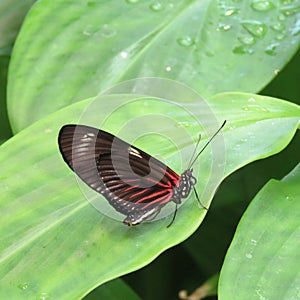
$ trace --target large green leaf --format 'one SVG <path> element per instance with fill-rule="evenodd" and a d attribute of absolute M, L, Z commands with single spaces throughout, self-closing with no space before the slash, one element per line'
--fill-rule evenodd
<path fill-rule="evenodd" d="M 243 214 L 250 202 L 261 188 L 272 178 L 281 178 L 299 163 L 300 134 L 298 131 L 289 146 L 278 154 L 268 158 L 254 162 L 238 170 L 223 181 L 215 196 L 209 212 L 197 232 L 184 242 L 183 245 L 192 256 L 199 269 L 207 276 L 221 270 L 225 255 L 234 235 L 237 226 Z"/>
<path fill-rule="evenodd" d="M 0 129 L 1 127 L 0 134 L 0 144 L 6 140 L 11 136 L 11 132 L 9 124 L 8 119 L 6 108 L 6 94 L 7 74 L 9 60 L 9 56 L 0 56 L 0 109 Z"/>
<path fill-rule="evenodd" d="M 31 6 L 34 2 L 34 0 L 21 0 L 23 1 L 15 0 L 1 0 L 0 3 L 0 54 L 4 53 L 6 54 L 10 53 L 11 48 L 14 42 L 20 27 L 27 12 Z"/>
<path fill-rule="evenodd" d="M 281 181 L 271 180 L 257 195 L 244 215 L 237 229 L 236 234 L 228 252 L 223 266 L 219 283 L 219 299 L 299 299 L 299 288 L 300 281 L 299 268 L 298 262 L 299 260 L 299 247 L 300 221 L 299 216 L 300 204 L 299 200 L 300 190 L 300 163 L 294 170 Z"/>
<path fill-rule="evenodd" d="M 90 293 L 86 299 L 91 300 L 112 299 L 117 299 L 136 300 L 140 300 L 140 299 L 123 281 L 119 279 L 115 279 L 99 287 Z M 44 299 L 39 299 L 42 300 Z"/>
<path fill-rule="evenodd" d="M 179 0 L 175 2 L 127 1 L 43 0 L 36 3 L 31 10 L 21 31 L 14 49 L 9 79 L 8 107 L 13 130 L 17 131 L 50 113 L 69 104 L 95 95 L 117 82 L 135 77 L 156 76 L 165 77 L 178 80 L 189 85 L 205 96 L 227 91 L 242 91 L 257 92 L 279 72 L 299 46 L 299 7 L 296 1 L 285 2 L 277 0 L 271 2 L 255 1 L 203 1 Z"/>
<path fill-rule="evenodd" d="M 42 120 L 20 133 L 1 146 L 0 151 L 1 168 L 0 173 L 1 217 L 0 221 L 1 251 L 1 263 L 0 276 L 1 280 L 0 299 L 34 298 L 48 295 L 56 299 L 74 299 L 86 294 L 96 286 L 119 276 L 137 269 L 149 263 L 163 251 L 184 240 L 194 232 L 201 222 L 207 211 L 200 209 L 193 195 L 179 210 L 176 220 L 170 228 L 166 228 L 170 218 L 129 228 L 120 223 L 100 213 L 83 197 L 82 187 L 76 184 L 76 178 L 64 163 L 59 153 L 57 143 L 57 134 L 60 126 L 80 120 L 92 125 L 106 118 L 103 128 L 115 133 L 129 120 L 135 117 L 142 123 L 149 113 L 152 121 L 144 128 L 151 133 L 151 127 L 160 128 L 160 135 L 154 134 L 137 140 L 137 145 L 150 153 L 163 156 L 165 161 L 178 172 L 180 172 L 180 158 L 175 146 L 170 143 L 169 138 L 179 136 L 181 140 L 176 140 L 178 149 L 186 151 L 182 170 L 186 165 L 193 147 L 194 140 L 180 135 L 182 127 L 196 140 L 200 129 L 198 123 L 180 106 L 150 98 L 144 99 L 134 95 L 108 95 L 100 98 L 101 101 L 88 100 L 77 103 Z M 228 123 L 222 132 L 226 147 L 226 166 L 221 165 L 219 171 L 225 169 L 224 174 L 213 174 L 218 180 L 211 185 L 209 192 L 201 200 L 208 207 L 221 178 L 251 161 L 274 154 L 282 149 L 289 143 L 297 128 L 299 120 L 299 107 L 284 101 L 254 95 L 234 93 L 217 95 L 208 101 L 219 120 L 227 119 Z M 212 157 L 208 148 L 200 159 L 201 177 L 198 177 L 195 165 L 195 173 L 198 178 L 197 188 L 200 195 L 210 182 Z M 106 108 L 109 104 L 125 100 L 132 100 L 107 118 Z M 174 119 L 179 126 L 166 126 L 165 119 L 154 119 L 155 113 Z M 129 126 L 122 136 L 140 129 L 136 126 Z M 196 114 L 198 103 L 191 103 L 186 106 Z M 88 121 L 82 114 L 87 108 L 92 108 Z M 206 118 L 207 110 L 199 114 L 197 118 Z M 223 138 L 220 134 L 211 146 L 215 144 Z M 101 202 L 107 202 L 103 199 L 96 199 Z"/>

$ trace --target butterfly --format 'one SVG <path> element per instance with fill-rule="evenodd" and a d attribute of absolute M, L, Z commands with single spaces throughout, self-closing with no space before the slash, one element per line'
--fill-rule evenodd
<path fill-rule="evenodd" d="M 123 222 L 129 226 L 133 226 L 156 217 L 164 206 L 170 202 L 174 202 L 176 206 L 172 220 L 168 227 L 172 224 L 175 219 L 178 205 L 194 190 L 196 196 L 201 206 L 205 208 L 201 203 L 194 187 L 198 180 L 193 175 L 193 165 L 201 153 L 224 126 L 226 122 L 225 120 L 222 125 L 197 154 L 196 151 L 200 141 L 201 135 L 200 135 L 196 146 L 187 169 L 180 176 L 165 164 L 142 150 L 105 131 L 90 126 L 70 124 L 63 126 L 60 130 L 58 138 L 59 149 L 65 162 L 81 179 L 88 186 L 105 197 L 113 208 L 117 211 L 126 216 Z"/>

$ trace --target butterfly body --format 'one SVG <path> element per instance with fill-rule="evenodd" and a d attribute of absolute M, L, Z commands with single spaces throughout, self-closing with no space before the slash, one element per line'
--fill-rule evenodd
<path fill-rule="evenodd" d="M 125 215 L 124 223 L 130 226 L 136 225 L 144 221 L 155 217 L 167 203 L 173 202 L 177 205 L 181 204 L 182 199 L 187 198 L 196 183 L 196 179 L 192 173 L 192 169 L 185 170 L 180 176 L 166 165 L 145 152 L 131 145 L 109 133 L 95 128 L 83 125 L 66 125 L 61 128 L 58 139 L 60 151 L 65 161 L 74 172 L 91 188 L 104 196 L 115 210 Z"/>

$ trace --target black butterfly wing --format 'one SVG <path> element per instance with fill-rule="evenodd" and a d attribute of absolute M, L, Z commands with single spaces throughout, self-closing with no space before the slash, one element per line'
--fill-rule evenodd
<path fill-rule="evenodd" d="M 89 186 L 96 191 L 102 194 L 116 210 L 127 216 L 124 221 L 126 224 L 133 225 L 141 222 L 158 213 L 164 205 L 172 200 L 173 192 L 173 187 L 177 185 L 179 180 L 179 175 L 162 163 L 145 152 L 131 145 L 109 133 L 92 127 L 81 125 L 66 125 L 60 130 L 59 137 L 59 145 L 63 158 L 73 171 Z"/>

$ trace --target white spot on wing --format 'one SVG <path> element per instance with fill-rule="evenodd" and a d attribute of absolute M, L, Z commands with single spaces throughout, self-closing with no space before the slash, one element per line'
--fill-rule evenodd
<path fill-rule="evenodd" d="M 93 133 L 86 133 L 86 135 L 85 133 L 81 139 L 82 142 L 90 142 L 94 140 L 95 134 Z"/>
<path fill-rule="evenodd" d="M 130 154 L 140 158 L 142 158 L 142 157 L 139 151 L 135 149 L 130 147 L 129 150 L 129 152 Z"/>

